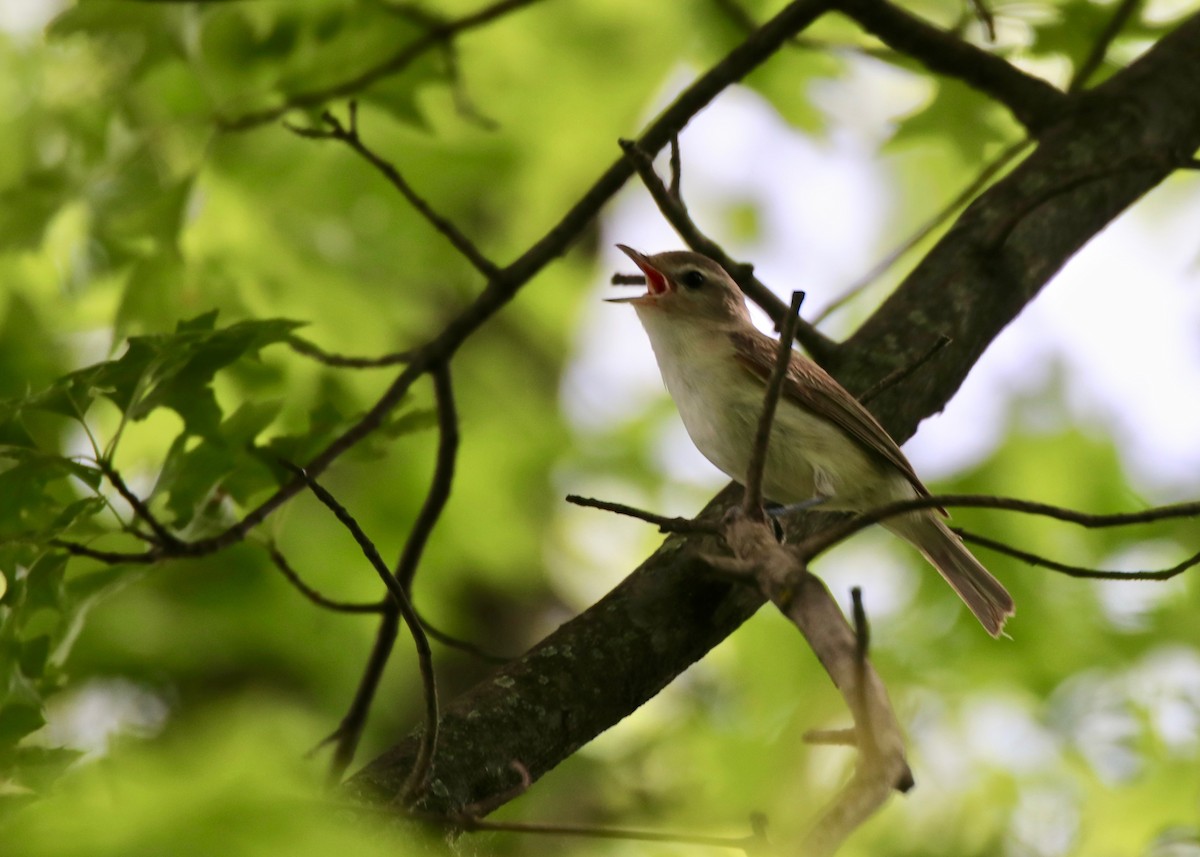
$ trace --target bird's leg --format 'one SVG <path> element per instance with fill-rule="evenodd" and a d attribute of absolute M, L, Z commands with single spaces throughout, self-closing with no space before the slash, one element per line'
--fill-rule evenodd
<path fill-rule="evenodd" d="M 807 510 L 819 506 L 828 502 L 832 498 L 822 495 L 817 495 L 801 502 L 785 505 L 773 504 L 769 504 L 766 510 L 767 514 L 774 518 L 782 518 L 795 512 Z"/>

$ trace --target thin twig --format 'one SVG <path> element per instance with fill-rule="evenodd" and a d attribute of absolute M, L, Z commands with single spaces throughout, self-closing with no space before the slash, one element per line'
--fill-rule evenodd
<path fill-rule="evenodd" d="M 814 745 L 843 746 L 858 748 L 856 729 L 835 729 L 821 730 L 815 729 L 806 731 L 802 736 L 802 740 L 806 743 Z"/>
<path fill-rule="evenodd" d="M 933 508 L 984 508 L 999 509 L 1055 519 L 1091 529 L 1124 526 L 1200 516 L 1200 502 L 1178 503 L 1130 513 L 1090 514 L 1043 503 L 999 496 L 968 494 L 947 494 L 922 497 L 881 505 L 834 524 L 795 547 L 807 562 L 857 532 L 871 525 L 907 512 Z"/>
<path fill-rule="evenodd" d="M 877 396 L 884 391 L 898 384 L 910 376 L 923 366 L 952 341 L 946 334 L 940 334 L 931 347 L 913 362 L 906 366 L 899 367 L 883 377 L 858 397 L 860 402 L 864 404 Z"/>
<path fill-rule="evenodd" d="M 565 497 L 566 502 L 583 507 L 594 508 L 641 520 L 656 525 L 661 532 L 682 534 L 697 533 L 716 535 L 720 533 L 720 529 L 716 524 L 695 519 L 662 516 L 627 505 L 569 494 Z"/>
<path fill-rule="evenodd" d="M 122 564 L 129 564 L 150 565 L 158 562 L 166 556 L 170 555 L 163 550 L 161 544 L 142 552 L 111 551 L 92 548 L 85 544 L 59 538 L 49 538 L 47 543 L 72 555 L 92 559 L 109 565 Z"/>
<path fill-rule="evenodd" d="M 437 413 L 439 438 L 433 474 L 425 501 L 413 525 L 395 569 L 395 577 L 407 593 L 411 592 L 412 584 L 425 547 L 450 496 L 460 438 L 457 415 L 449 364 L 442 363 L 432 369 L 430 373 L 433 381 Z"/>
<path fill-rule="evenodd" d="M 747 516 L 760 520 L 765 520 L 762 504 L 762 485 L 771 433 L 776 410 L 791 363 L 793 339 L 805 293 L 801 291 L 794 291 L 787 315 L 783 321 L 776 359 L 764 393 L 763 403 L 744 483 L 743 511 Z"/>
<path fill-rule="evenodd" d="M 855 632 L 856 646 L 856 656 L 860 663 L 865 663 L 869 652 L 870 644 L 870 631 L 863 601 L 861 587 L 856 586 L 851 588 L 853 627 Z"/>
<path fill-rule="evenodd" d="M 885 256 L 865 274 L 847 288 L 841 295 L 821 309 L 812 319 L 812 324 L 818 324 L 857 297 L 910 252 L 946 224 L 964 206 L 971 202 L 990 182 L 999 173 L 1033 142 L 1030 138 L 1025 138 L 1003 150 L 998 156 L 983 168 L 971 183 L 904 241 Z"/>
<path fill-rule="evenodd" d="M 670 176 L 670 183 L 668 189 L 669 194 L 682 206 L 681 177 L 682 169 L 680 148 L 678 135 L 671 137 L 669 162 Z"/>
<path fill-rule="evenodd" d="M 267 545 L 266 549 L 272 561 L 285 578 L 307 599 L 318 606 L 337 612 L 352 613 L 380 613 L 384 611 L 386 602 L 343 602 L 330 599 L 311 587 L 303 581 L 283 554 L 273 545 Z"/>
<path fill-rule="evenodd" d="M 330 366 L 344 368 L 380 368 L 393 366 L 410 362 L 414 353 L 410 350 L 392 353 L 370 358 L 349 356 L 328 352 L 311 342 L 296 335 L 289 335 L 286 343 L 296 352 Z"/>
<path fill-rule="evenodd" d="M 403 788 L 397 798 L 398 802 L 409 805 L 423 793 L 426 787 L 436 748 L 438 728 L 438 703 L 436 682 L 432 662 L 432 654 L 427 637 L 403 587 L 390 572 L 375 546 L 352 515 L 322 486 L 302 469 L 283 463 L 305 482 L 313 493 L 334 515 L 351 534 L 387 589 L 398 608 L 414 640 L 423 687 L 425 706 L 425 722 L 421 743 L 416 760 Z"/>
<path fill-rule="evenodd" d="M 358 131 L 356 102 L 350 101 L 348 107 L 348 122 L 345 126 L 331 111 L 322 112 L 322 120 L 329 130 L 300 127 L 285 123 L 285 127 L 299 136 L 312 139 L 334 139 L 346 144 L 368 162 L 390 182 L 419 214 L 438 232 L 443 235 L 460 254 L 480 273 L 488 278 L 493 278 L 499 271 L 498 266 L 485 256 L 465 234 L 417 193 L 392 163 L 384 159 L 362 141 Z"/>
<path fill-rule="evenodd" d="M 459 440 L 457 416 L 448 364 L 440 364 L 431 370 L 438 416 L 439 440 L 434 472 L 426 498 L 407 540 L 393 576 L 411 599 L 411 584 L 427 541 L 448 499 L 453 478 Z M 337 781 L 344 774 L 355 754 L 396 636 L 398 603 L 389 600 L 372 649 L 350 706 L 335 735 L 338 744 L 330 762 L 330 780 Z M 445 642 L 445 635 L 433 631 L 413 606 L 417 620 L 430 636 Z"/>
<path fill-rule="evenodd" d="M 663 215 L 689 247 L 715 261 L 728 272 L 744 293 L 770 317 L 778 330 L 787 314 L 787 306 L 764 284 L 755 277 L 751 265 L 741 264 L 730 258 L 719 245 L 699 230 L 680 199 L 676 198 L 655 172 L 650 154 L 634 141 L 620 140 L 619 144 Z M 796 339 L 819 363 L 828 361 L 836 348 L 835 344 L 809 324 L 801 321 L 797 328 Z"/>
<path fill-rule="evenodd" d="M 294 108 L 313 108 L 337 99 L 354 96 L 378 81 L 399 73 L 427 51 L 448 42 L 463 33 L 490 23 L 500 17 L 534 4 L 540 0 L 501 0 L 457 19 L 431 25 L 423 35 L 399 49 L 395 54 L 365 71 L 330 86 L 290 95 L 278 106 L 229 118 L 219 117 L 215 121 L 222 130 L 233 131 L 245 130 L 273 121 Z"/>
<path fill-rule="evenodd" d="M 396 602 L 388 598 L 369 654 L 350 705 L 335 731 L 322 742 L 321 746 L 336 741 L 336 745 L 330 760 L 327 780 L 332 787 L 338 784 L 353 761 L 368 719 L 369 713 L 398 634 L 400 618 Z"/>
<path fill-rule="evenodd" d="M 737 559 L 754 565 L 757 586 L 803 635 L 846 702 L 854 719 L 855 743 L 860 751 L 855 774 L 807 835 L 799 852 L 809 857 L 830 857 L 854 830 L 881 807 L 894 790 L 905 790 L 913 780 L 907 763 L 902 732 L 883 685 L 862 649 L 866 640 L 865 619 L 860 619 L 860 631 L 851 627 L 826 585 L 809 571 L 801 554 L 778 543 L 769 527 L 738 510 L 724 517 L 724 537 Z"/>
<path fill-rule="evenodd" d="M 859 752 L 866 757 L 865 764 L 874 766 L 878 764 L 880 751 L 873 726 L 870 701 L 867 697 L 867 685 L 868 655 L 870 644 L 870 628 L 862 596 L 862 589 L 856 586 L 851 588 L 852 606 L 852 623 L 855 641 L 855 663 L 857 679 L 853 696 L 850 701 L 855 711 L 855 730 Z"/>
<path fill-rule="evenodd" d="M 430 638 L 450 648 L 458 650 L 487 663 L 498 665 L 508 663 L 512 658 L 494 654 L 487 651 L 477 644 L 454 636 L 442 630 L 433 624 L 423 615 L 418 610 L 418 615 L 423 626 Z"/>
<path fill-rule="evenodd" d="M 149 527 L 160 544 L 167 547 L 172 547 L 181 544 L 180 539 L 168 530 L 149 509 L 145 502 L 132 491 L 124 481 L 121 475 L 112 465 L 111 461 L 104 457 L 98 457 L 97 464 L 99 469 L 118 493 L 131 507 L 135 516 Z"/>
<path fill-rule="evenodd" d="M 1157 570 L 1103 570 L 1062 563 L 1009 545 L 994 539 L 955 527 L 953 531 L 965 541 L 1009 556 L 1031 565 L 1043 568 L 1076 578 L 1115 580 L 1153 580 L 1158 581 L 1170 579 L 1200 564 L 1200 551 L 1171 567 Z"/>
<path fill-rule="evenodd" d="M 1082 90 L 1100 67 L 1104 60 L 1110 47 L 1125 26 L 1138 9 L 1141 0 L 1121 0 L 1114 10 L 1085 58 L 1078 66 L 1069 84 L 1067 91 L 1071 95 Z"/>
<path fill-rule="evenodd" d="M 968 4 L 977 19 L 983 27 L 985 35 L 987 41 L 994 44 L 996 40 L 996 34 L 995 19 L 993 13 L 984 0 L 968 0 Z"/>

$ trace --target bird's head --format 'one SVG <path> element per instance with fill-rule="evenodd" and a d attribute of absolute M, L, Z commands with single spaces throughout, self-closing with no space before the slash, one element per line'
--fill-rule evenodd
<path fill-rule="evenodd" d="M 619 248 L 637 265 L 646 278 L 647 290 L 645 294 L 632 297 L 609 299 L 612 303 L 629 303 L 639 310 L 662 311 L 674 317 L 700 323 L 731 324 L 749 323 L 749 315 L 742 292 L 726 271 L 712 259 L 694 252 L 672 251 L 648 256 L 619 243 Z"/>

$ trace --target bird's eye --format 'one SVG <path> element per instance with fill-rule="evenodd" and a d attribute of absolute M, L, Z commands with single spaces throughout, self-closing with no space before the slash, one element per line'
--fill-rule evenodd
<path fill-rule="evenodd" d="M 681 284 L 690 289 L 696 289 L 702 286 L 705 282 L 705 277 L 703 273 L 696 269 L 692 269 L 683 273 L 680 278 Z"/>

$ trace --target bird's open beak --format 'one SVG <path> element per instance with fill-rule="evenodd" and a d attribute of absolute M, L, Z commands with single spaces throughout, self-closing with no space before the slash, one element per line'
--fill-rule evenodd
<path fill-rule="evenodd" d="M 647 292 L 641 295 L 629 297 L 604 299 L 608 302 L 619 303 L 647 304 L 670 291 L 670 283 L 664 274 L 653 266 L 645 255 L 623 244 L 617 244 L 618 249 L 625 253 L 635 263 L 645 276 L 647 284 Z"/>

